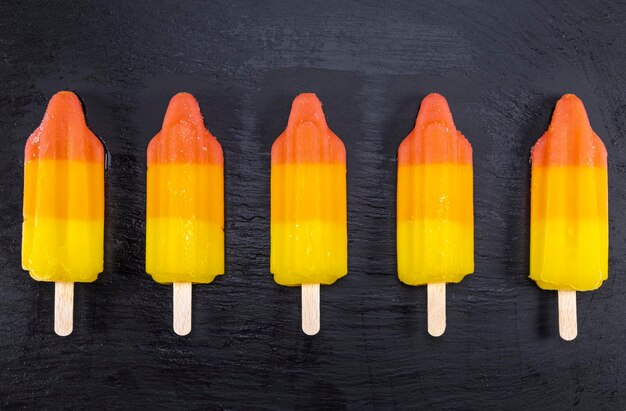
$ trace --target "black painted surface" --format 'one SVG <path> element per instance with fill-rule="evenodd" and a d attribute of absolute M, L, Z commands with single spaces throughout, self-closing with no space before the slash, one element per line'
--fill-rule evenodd
<path fill-rule="evenodd" d="M 624 409 L 626 400 L 624 239 L 626 153 L 622 137 L 626 128 L 626 5 L 612 2 L 436 2 L 303 2 L 237 4 L 229 2 L 153 2 L 148 6 L 126 1 L 0 3 L 0 390 L 0 407 L 147 409 L 185 407 L 192 409 L 491 409 Z M 53 284 L 33 282 L 20 267 L 23 148 L 28 135 L 36 128 L 54 91 L 72 89 L 83 99 L 90 128 L 106 142 L 112 161 L 106 176 L 106 231 L 105 270 L 96 283 L 76 285 L 75 333 L 65 339 L 53 335 Z M 611 249 L 609 279 L 598 291 L 579 294 L 579 338 L 568 344 L 558 337 L 555 293 L 541 291 L 527 278 L 529 249 L 529 149 L 546 128 L 556 99 L 565 92 L 576 92 L 586 104 L 592 124 L 609 151 Z M 198 97 L 208 127 L 222 143 L 226 163 L 227 273 L 209 285 L 194 286 L 193 334 L 182 339 L 171 332 L 171 288 L 154 283 L 144 270 L 145 147 L 159 127 L 170 96 L 186 90 Z M 301 91 L 315 91 L 323 102 L 330 127 L 344 140 L 348 156 L 349 276 L 322 290 L 322 331 L 312 339 L 299 330 L 299 289 L 276 286 L 269 272 L 269 156 L 271 143 L 285 127 L 292 98 Z M 420 100 L 434 90 L 447 96 L 458 127 L 474 147 L 476 273 L 448 289 L 448 330 L 439 340 L 426 335 L 425 289 L 407 287 L 397 281 L 395 257 L 396 148 L 413 126 Z"/>

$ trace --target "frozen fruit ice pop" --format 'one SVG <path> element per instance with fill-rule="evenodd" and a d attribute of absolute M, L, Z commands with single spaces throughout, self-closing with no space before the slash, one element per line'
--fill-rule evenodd
<path fill-rule="evenodd" d="M 221 146 L 206 128 L 197 102 L 191 94 L 179 93 L 171 99 L 164 118 L 162 129 L 148 145 L 146 249 L 146 271 L 159 283 L 187 282 L 194 283 L 211 283 L 216 276 L 224 273 L 224 185 L 223 156 Z"/>
<path fill-rule="evenodd" d="M 103 270 L 104 232 L 104 181 L 105 153 L 102 143 L 87 127 L 81 102 L 75 94 L 63 90 L 52 97 L 41 124 L 28 139 L 25 150 L 22 255 L 22 266 L 35 280 L 55 282 L 55 307 L 54 330 L 59 336 L 67 336 L 73 331 L 73 308 L 74 282 L 93 282 Z"/>
<path fill-rule="evenodd" d="M 32 278 L 39 281 L 66 282 L 93 282 L 103 270 L 104 230 L 104 171 L 105 155 L 102 143 L 87 127 L 81 103 L 76 94 L 63 90 L 52 97 L 41 124 L 28 139 L 25 150 L 22 261 L 23 270 L 28 270 Z"/>
<path fill-rule="evenodd" d="M 346 194 L 346 155 L 343 143 L 327 126 L 321 103 L 315 94 L 301 94 L 294 100 L 286 129 L 273 144 L 271 154 L 271 270 L 277 283 L 286 286 L 297 286 L 303 284 L 332 284 L 339 278 L 347 274 L 347 217 Z"/>
<path fill-rule="evenodd" d="M 342 141 L 328 128 L 321 103 L 314 93 L 300 94 L 294 101 L 286 129 L 273 144 L 271 152 L 271 236 L 270 269 L 277 284 L 288 286 L 301 286 L 302 296 L 302 330 L 309 335 L 315 335 L 320 330 L 319 284 L 330 284 L 347 274 L 347 215 L 346 192 L 346 153 Z"/>
<path fill-rule="evenodd" d="M 474 270 L 473 178 L 471 145 L 455 127 L 452 116 L 445 98 L 438 94 L 430 94 L 422 102 L 417 118 L 415 128 L 401 144 L 398 153 L 397 214 L 397 255 L 399 280 L 409 285 L 422 285 L 430 283 L 457 283 Z"/>
<path fill-rule="evenodd" d="M 398 278 L 404 283 L 410 285 L 427 285 L 428 333 L 435 337 L 442 336 L 446 327 L 446 283 L 460 281 L 474 270 L 473 178 L 471 145 L 455 127 L 446 99 L 438 94 L 430 94 L 422 102 L 413 132 L 401 143 L 398 152 L 397 214 L 397 244 Z"/>
<path fill-rule="evenodd" d="M 607 152 L 600 138 L 592 130 L 582 101 L 573 94 L 566 94 L 558 101 L 548 130 L 538 141 L 532 149 L 531 156 L 532 171 L 531 180 L 531 219 L 530 276 L 540 288 L 552 290 L 587 291 L 597 289 L 608 276 L 608 201 Z"/>

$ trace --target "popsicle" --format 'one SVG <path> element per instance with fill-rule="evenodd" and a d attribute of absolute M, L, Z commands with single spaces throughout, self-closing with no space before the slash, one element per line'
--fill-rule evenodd
<path fill-rule="evenodd" d="M 191 311 L 192 283 L 211 283 L 215 277 L 224 273 L 224 182 L 223 157 L 221 145 L 206 128 L 198 103 L 190 93 L 179 93 L 172 98 L 167 109 L 161 131 L 150 141 L 147 152 L 147 212 L 146 235 L 146 270 L 157 283 L 173 284 L 173 328 L 178 335 L 187 335 L 191 329 Z"/>
<path fill-rule="evenodd" d="M 55 282 L 55 311 L 54 330 L 60 336 L 69 335 L 73 329 L 73 287 L 75 282 L 93 282 L 103 270 L 104 230 L 104 183 L 105 153 L 102 143 L 87 127 L 81 103 L 76 95 L 68 91 L 62 91 L 52 96 L 41 124 L 28 139 L 25 150 L 22 255 L 22 267 L 37 281 Z"/>
<path fill-rule="evenodd" d="M 457 283 L 474 271 L 473 175 L 471 145 L 456 128 L 446 99 L 438 94 L 429 94 L 422 102 L 417 118 L 415 128 L 401 144 L 398 151 L 397 214 L 397 251 L 398 275 L 401 282 L 411 286 L 427 285 L 428 332 L 433 336 L 441 336 L 446 329 L 446 309 L 445 297 L 446 283 Z"/>
<path fill-rule="evenodd" d="M 573 340 L 577 334 L 576 291 L 589 291 L 599 288 L 608 275 L 608 199 L 607 152 L 601 140 L 592 130 L 582 101 L 573 94 L 566 94 L 558 101 L 548 130 L 532 148 L 530 266 L 530 276 L 541 289 L 558 291 L 559 320 L 560 336 L 566 340 Z"/>
<path fill-rule="evenodd" d="M 286 129 L 273 144 L 271 152 L 271 237 L 270 270 L 278 284 L 286 286 L 301 286 L 302 298 L 302 330 L 309 335 L 315 335 L 320 330 L 319 298 L 320 284 L 328 285 L 347 274 L 347 216 L 346 193 L 346 155 L 343 143 L 327 126 L 321 103 L 314 93 L 299 94 L 294 100 Z"/>

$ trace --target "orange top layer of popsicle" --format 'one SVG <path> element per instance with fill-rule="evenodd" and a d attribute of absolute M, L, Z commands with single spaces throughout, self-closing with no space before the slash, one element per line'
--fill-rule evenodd
<path fill-rule="evenodd" d="M 189 93 L 178 93 L 170 101 L 163 123 L 162 129 L 151 141 L 148 146 L 147 159 L 148 165 L 170 163 L 198 163 L 223 164 L 222 148 L 215 138 L 205 127 L 203 118 L 198 104 L 195 98 Z"/>
<path fill-rule="evenodd" d="M 445 98 L 439 94 L 433 93 L 424 98 L 421 104 L 414 129 L 399 147 L 398 158 L 399 165 L 420 164 L 472 164 L 472 149 L 470 144 L 456 128 L 449 107 Z M 459 136 L 451 142 L 449 138 L 450 130 Z"/>
<path fill-rule="evenodd" d="M 315 164 L 319 163 L 328 164 L 344 164 L 346 160 L 345 148 L 342 142 L 328 127 L 322 108 L 322 104 L 314 93 L 302 93 L 294 100 L 286 129 L 273 144 L 271 158 L 272 164 L 304 163 Z"/>
<path fill-rule="evenodd" d="M 82 105 L 79 99 L 74 93 L 67 91 L 62 91 L 55 94 L 49 103 L 41 125 L 32 133 L 27 142 L 25 150 L 25 162 L 38 159 L 87 161 L 86 162 L 104 162 L 104 150 L 101 142 L 89 129 L 86 124 Z"/>
<path fill-rule="evenodd" d="M 574 166 L 607 167 L 607 151 L 599 137 L 591 128 L 585 108 L 581 100 L 573 94 L 565 94 L 557 103 L 549 128 L 532 148 L 531 159 L 533 166 L 562 166 L 567 165 Z"/>

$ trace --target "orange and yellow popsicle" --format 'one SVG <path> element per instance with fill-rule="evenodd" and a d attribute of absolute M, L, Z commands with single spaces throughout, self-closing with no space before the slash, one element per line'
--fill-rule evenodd
<path fill-rule="evenodd" d="M 270 269 L 279 285 L 292 286 L 304 285 L 303 296 L 309 285 L 317 286 L 317 297 L 319 301 L 319 284 L 332 284 L 347 273 L 347 216 L 346 193 L 346 155 L 343 143 L 328 127 L 319 99 L 313 94 L 301 94 L 294 100 L 287 127 L 274 143 L 271 152 L 271 240 Z M 318 331 L 308 330 L 313 333 Z"/>
<path fill-rule="evenodd" d="M 35 280 L 57 282 L 57 295 L 62 288 L 68 305 L 73 303 L 73 282 L 93 282 L 103 270 L 104 230 L 104 173 L 105 155 L 102 143 L 87 127 L 81 103 L 76 95 L 66 90 L 53 95 L 41 124 L 28 139 L 25 150 L 22 256 L 22 266 Z M 71 305 L 64 320 L 70 321 L 61 329 L 55 318 L 55 329 L 61 336 L 71 333 Z"/>
<path fill-rule="evenodd" d="M 158 283 L 173 283 L 175 292 L 174 311 L 175 330 L 184 335 L 190 331 L 190 310 L 183 329 L 176 329 L 177 303 L 176 299 L 178 286 L 182 291 L 180 295 L 189 310 L 191 302 L 191 283 L 211 283 L 215 277 L 224 273 L 224 183 L 223 156 L 221 146 L 206 128 L 197 102 L 191 94 L 179 93 L 171 99 L 165 115 L 162 129 L 148 145 L 146 249 L 146 270 Z"/>
<path fill-rule="evenodd" d="M 607 152 L 601 140 L 592 130 L 582 101 L 573 94 L 566 94 L 558 101 L 548 130 L 532 148 L 531 205 L 530 275 L 541 289 L 559 290 L 559 303 L 564 298 L 572 299 L 575 308 L 575 291 L 587 291 L 597 289 L 608 276 L 608 199 Z M 567 335 L 562 335 L 566 339 L 575 338 L 574 330 Z"/>
<path fill-rule="evenodd" d="M 443 295 L 445 299 L 445 283 L 457 283 L 474 270 L 473 178 L 471 145 L 456 128 L 446 100 L 440 94 L 430 94 L 422 102 L 417 118 L 415 128 L 401 144 L 398 151 L 397 220 L 397 247 L 398 275 L 401 282 L 410 285 L 441 284 Z M 442 325 L 445 329 L 445 303 L 444 299 Z"/>

